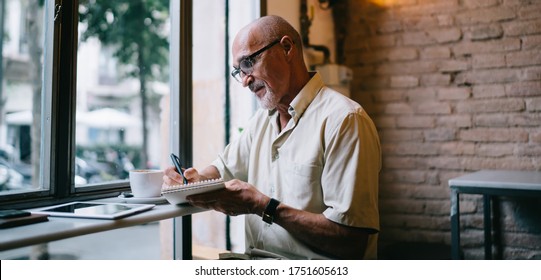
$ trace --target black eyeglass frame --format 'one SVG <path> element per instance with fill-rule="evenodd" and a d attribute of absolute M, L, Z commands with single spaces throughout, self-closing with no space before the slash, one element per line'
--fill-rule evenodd
<path fill-rule="evenodd" d="M 234 67 L 233 65 L 234 70 L 231 72 L 231 76 L 237 81 L 242 83 L 241 71 L 244 75 L 247 75 L 251 73 L 252 68 L 255 63 L 254 58 L 262 53 L 267 50 L 271 48 L 275 45 L 279 43 L 280 43 L 281 39 L 277 39 L 255 52 L 243 58 L 239 63 L 239 67 Z M 244 63 L 248 63 L 251 65 L 248 67 L 244 67 L 240 66 Z M 242 68 L 246 68 L 243 71 Z"/>

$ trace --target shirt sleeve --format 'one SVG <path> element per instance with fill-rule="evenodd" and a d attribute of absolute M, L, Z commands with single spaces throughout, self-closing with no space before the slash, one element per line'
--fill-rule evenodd
<path fill-rule="evenodd" d="M 246 129 L 244 129 L 237 139 L 233 140 L 230 144 L 227 145 L 223 152 L 219 154 L 217 159 L 211 163 L 218 169 L 222 178 L 226 181 L 234 179 L 238 179 L 243 181 L 247 181 L 248 177 L 250 153 L 254 123 L 254 119 L 252 119 Z"/>
<path fill-rule="evenodd" d="M 322 175 L 322 185 L 324 196 L 324 202 L 328 207 L 323 214 L 332 221 L 345 225 L 373 229 L 379 232 L 378 190 L 379 184 L 379 172 L 381 168 L 381 151 L 379 139 L 375 126 L 365 111 L 361 108 L 345 117 L 341 123 L 336 126 L 335 132 L 330 134 L 325 153 L 325 163 Z"/>

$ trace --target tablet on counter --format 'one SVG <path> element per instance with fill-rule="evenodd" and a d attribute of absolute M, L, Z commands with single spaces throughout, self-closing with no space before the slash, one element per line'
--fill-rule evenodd
<path fill-rule="evenodd" d="M 83 218 L 112 219 L 117 219 L 152 209 L 156 205 L 152 204 L 130 204 L 116 203 L 94 202 L 72 202 L 64 204 L 57 205 L 39 209 L 31 212 L 34 213 L 47 214 L 53 216 Z"/>

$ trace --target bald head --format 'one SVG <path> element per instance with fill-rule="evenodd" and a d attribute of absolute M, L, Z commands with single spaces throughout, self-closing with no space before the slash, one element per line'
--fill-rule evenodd
<path fill-rule="evenodd" d="M 265 45 L 284 36 L 289 36 L 302 54 L 302 41 L 298 32 L 285 20 L 281 17 L 273 15 L 265 16 L 257 19 L 240 30 L 235 39 L 234 42 L 239 43 L 239 42 L 246 43 L 249 45 Z"/>

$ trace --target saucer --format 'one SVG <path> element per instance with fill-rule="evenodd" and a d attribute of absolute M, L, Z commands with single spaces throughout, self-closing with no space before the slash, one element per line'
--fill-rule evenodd
<path fill-rule="evenodd" d="M 118 196 L 122 201 L 126 203 L 145 204 L 163 204 L 168 203 L 165 197 L 164 196 L 156 197 L 147 197 L 149 198 L 141 197 L 126 197 L 122 194 Z"/>

